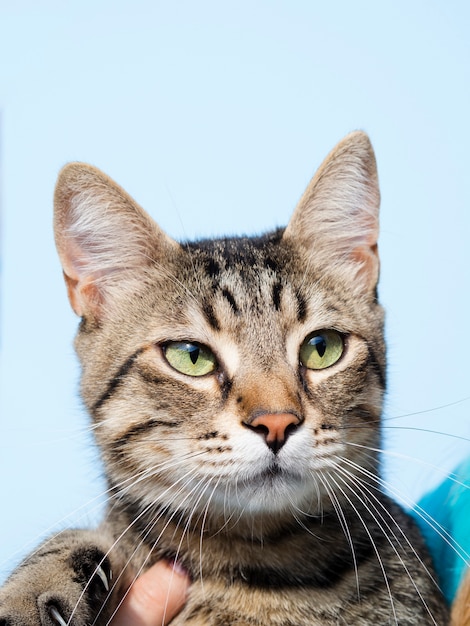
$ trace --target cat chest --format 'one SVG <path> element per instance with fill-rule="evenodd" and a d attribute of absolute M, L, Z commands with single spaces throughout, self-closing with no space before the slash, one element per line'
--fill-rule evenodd
<path fill-rule="evenodd" d="M 255 589 L 236 583 L 228 587 L 217 581 L 193 581 L 189 600 L 183 611 L 172 623 L 176 626 L 227 626 L 231 625 L 244 626 L 318 626 L 334 622 L 329 620 L 340 611 L 337 592 L 297 588 L 281 589 Z"/>

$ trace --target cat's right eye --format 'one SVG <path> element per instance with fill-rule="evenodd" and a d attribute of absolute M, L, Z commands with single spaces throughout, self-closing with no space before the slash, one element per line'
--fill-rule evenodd
<path fill-rule="evenodd" d="M 322 330 L 313 333 L 306 338 L 300 348 L 300 361 L 307 369 L 318 370 L 325 369 L 336 363 L 342 355 L 344 350 L 344 342 L 342 334 L 335 330 Z"/>
<path fill-rule="evenodd" d="M 162 347 L 163 353 L 167 361 L 175 370 L 186 375 L 196 377 L 207 375 L 215 370 L 217 366 L 216 358 L 212 352 L 206 347 L 198 343 L 182 341 L 167 342 Z"/>

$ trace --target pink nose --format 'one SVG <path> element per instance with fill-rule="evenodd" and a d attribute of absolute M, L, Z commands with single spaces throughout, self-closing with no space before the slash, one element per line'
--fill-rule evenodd
<path fill-rule="evenodd" d="M 257 416 L 250 422 L 244 424 L 263 436 L 267 445 L 275 454 L 279 451 L 286 441 L 288 436 L 293 432 L 302 421 L 293 413 L 265 413 Z"/>

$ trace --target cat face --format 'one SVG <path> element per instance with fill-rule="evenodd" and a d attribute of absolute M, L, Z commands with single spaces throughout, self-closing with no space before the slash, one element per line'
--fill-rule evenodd
<path fill-rule="evenodd" d="M 318 515 L 348 496 L 350 477 L 376 471 L 380 413 L 384 388 L 385 351 L 383 340 L 383 312 L 376 299 L 378 268 L 377 245 L 379 197 L 374 155 L 366 135 L 354 132 L 339 144 L 322 165 L 298 205 L 286 229 L 259 237 L 221 239 L 179 244 L 170 239 L 126 193 L 96 169 L 73 163 L 62 171 L 56 190 L 56 240 L 73 309 L 83 318 L 76 343 L 83 369 L 82 394 L 94 421 L 110 484 L 121 498 L 139 499 L 143 507 L 164 507 L 214 519 L 292 515 L 297 509 Z"/>

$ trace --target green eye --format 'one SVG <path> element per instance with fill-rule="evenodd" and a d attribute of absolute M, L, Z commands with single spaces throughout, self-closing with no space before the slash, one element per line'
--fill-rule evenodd
<path fill-rule="evenodd" d="M 300 349 L 300 361 L 306 368 L 314 370 L 324 369 L 336 363 L 340 358 L 344 350 L 344 343 L 342 335 L 338 332 L 334 330 L 322 330 L 309 335 L 304 341 Z"/>
<path fill-rule="evenodd" d="M 212 372 L 216 369 L 216 359 L 212 352 L 207 348 L 197 343 L 183 342 L 169 342 L 163 348 L 163 352 L 168 363 L 176 370 L 186 375 L 198 377 L 203 376 Z"/>

